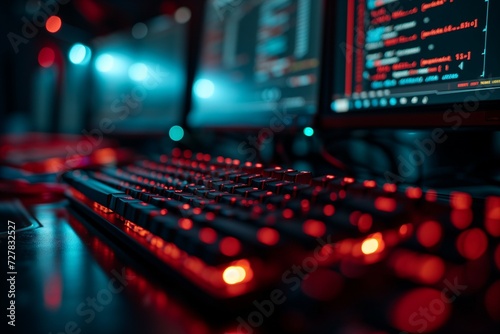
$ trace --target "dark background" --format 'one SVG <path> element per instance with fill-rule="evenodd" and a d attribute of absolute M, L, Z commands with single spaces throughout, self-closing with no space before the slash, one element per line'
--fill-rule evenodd
<path fill-rule="evenodd" d="M 96 37 L 106 35 L 116 31 L 131 28 L 135 23 L 145 21 L 162 14 L 172 16 L 179 7 L 188 7 L 191 11 L 189 47 L 191 51 L 189 61 L 193 63 L 198 45 L 195 36 L 199 29 L 200 18 L 205 0 L 130 0 L 126 1 L 114 0 L 59 0 L 66 4 L 60 4 L 54 0 L 43 1 L 31 0 L 7 0 L 2 3 L 2 9 L 0 13 L 0 33 L 1 37 L 0 56 L 0 116 L 2 120 L 0 128 L 1 132 L 16 132 L 33 130 L 29 122 L 36 100 L 31 98 L 32 92 L 34 72 L 40 67 L 37 60 L 39 50 L 45 46 L 56 46 L 64 57 L 75 42 L 87 44 Z M 43 25 L 38 32 L 25 43 L 19 44 L 17 54 L 11 44 L 8 34 L 13 33 L 24 38 L 22 31 L 24 23 L 23 17 L 33 22 L 34 15 L 40 11 L 37 4 L 56 2 L 59 8 L 56 14 L 62 19 L 62 29 L 55 34 L 48 33 Z M 12 127 L 26 127 L 21 129 L 16 129 Z M 192 76 L 192 68 L 188 74 Z"/>

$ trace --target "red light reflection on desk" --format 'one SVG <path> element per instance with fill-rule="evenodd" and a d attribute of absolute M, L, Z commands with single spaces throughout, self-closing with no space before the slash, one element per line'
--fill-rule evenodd
<path fill-rule="evenodd" d="M 156 315 L 159 319 L 163 319 L 167 318 L 175 328 L 179 329 L 179 333 L 194 333 L 207 334 L 211 332 L 207 324 L 186 308 L 181 306 L 176 300 L 168 295 L 161 286 L 157 285 L 138 272 L 127 266 L 125 266 L 116 258 L 114 250 L 95 236 L 90 234 L 85 226 L 71 215 L 69 219 L 70 224 L 76 232 L 90 248 L 90 252 L 102 267 L 105 272 L 110 272 L 124 268 L 126 277 L 129 278 L 127 282 L 126 293 L 130 295 L 133 299 L 138 300 L 141 307 L 146 308 L 146 312 L 150 312 Z M 57 279 L 49 286 L 57 286 Z M 55 303 L 56 300 L 48 299 L 49 303 Z"/>
<path fill-rule="evenodd" d="M 400 330 L 412 333 L 426 333 L 435 331 L 444 325 L 450 316 L 451 312 L 451 304 L 446 301 L 441 291 L 429 288 L 417 288 L 405 293 L 398 298 L 394 304 L 390 313 L 390 318 L 393 326 Z M 427 310 L 427 318 L 418 311 L 423 309 Z"/>
<path fill-rule="evenodd" d="M 61 280 L 61 273 L 57 272 L 51 275 L 49 279 L 45 282 L 44 287 L 44 302 L 47 309 L 53 310 L 57 310 L 61 306 L 62 294 L 62 288 L 63 288 Z"/>

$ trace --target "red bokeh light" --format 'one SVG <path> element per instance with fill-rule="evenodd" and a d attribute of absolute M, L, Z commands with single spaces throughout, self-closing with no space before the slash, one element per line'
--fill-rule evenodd
<path fill-rule="evenodd" d="M 477 228 L 472 228 L 474 229 L 467 230 L 461 233 L 457 239 L 456 246 L 460 254 L 465 258 L 471 260 L 477 259 L 483 255 L 487 248 L 488 244 L 488 240 L 485 233 L 481 229 Z"/>
<path fill-rule="evenodd" d="M 59 31 L 62 25 L 62 23 L 61 19 L 57 16 L 50 16 L 47 20 L 45 26 L 48 32 L 53 33 L 55 33 Z"/>
<path fill-rule="evenodd" d="M 372 180 L 365 180 L 363 183 L 363 185 L 367 188 L 375 188 L 376 186 L 376 182 Z"/>
<path fill-rule="evenodd" d="M 55 53 L 53 49 L 49 47 L 45 47 L 40 50 L 40 51 L 38 55 L 38 61 L 39 65 L 45 68 L 51 67 L 53 64 L 55 60 Z"/>
<path fill-rule="evenodd" d="M 371 229 L 373 221 L 372 216 L 369 214 L 363 214 L 359 217 L 358 222 L 358 228 L 360 232 L 367 232 Z"/>
<path fill-rule="evenodd" d="M 205 228 L 202 228 L 200 231 L 200 240 L 207 244 L 212 244 L 216 242 L 217 238 L 217 233 L 211 228 L 207 228 L 209 227 Z"/>
<path fill-rule="evenodd" d="M 282 214 L 285 219 L 291 219 L 293 216 L 293 211 L 290 209 L 285 209 Z"/>
<path fill-rule="evenodd" d="M 454 226 L 459 229 L 464 229 L 468 227 L 469 227 L 473 220 L 473 214 L 472 210 L 468 209 L 455 209 L 453 210 L 452 210 L 450 215 L 450 219 Z"/>
<path fill-rule="evenodd" d="M 440 224 L 434 221 L 426 221 L 419 226 L 416 235 L 417 239 L 419 243 L 426 247 L 432 247 L 438 244 L 441 239 L 442 235 L 442 229 Z"/>
<path fill-rule="evenodd" d="M 234 256 L 241 252 L 241 243 L 236 239 L 232 237 L 225 237 L 220 243 L 220 249 L 222 253 L 223 254 L 227 256 Z"/>
<path fill-rule="evenodd" d="M 397 186 L 394 184 L 389 183 L 385 183 L 383 186 L 383 190 L 386 192 L 390 192 L 392 193 L 397 191 Z"/>
<path fill-rule="evenodd" d="M 471 195 L 461 192 L 455 192 L 451 193 L 450 203 L 453 208 L 459 210 L 463 210 L 468 209 L 471 207 L 472 203 L 472 199 Z"/>
<path fill-rule="evenodd" d="M 430 202 L 435 202 L 437 199 L 437 192 L 434 190 L 431 189 L 427 191 L 425 195 L 425 199 Z"/>
<path fill-rule="evenodd" d="M 279 241 L 279 233 L 275 230 L 271 228 L 265 227 L 260 229 L 257 233 L 257 239 L 262 243 L 267 245 L 272 246 L 278 243 Z"/>
<path fill-rule="evenodd" d="M 440 281 L 443 276 L 445 272 L 445 265 L 442 259 L 438 257 L 434 256 L 429 256 L 424 258 L 420 264 L 418 275 L 418 279 L 423 283 L 430 284 L 435 284 Z"/>
<path fill-rule="evenodd" d="M 443 295 L 440 291 L 429 288 L 418 288 L 402 295 L 393 305 L 390 316 L 393 326 L 400 330 L 412 333 L 425 333 L 432 332 L 443 326 L 449 318 L 451 311 L 451 305 L 448 300 L 444 300 Z M 423 309 L 427 310 L 428 316 L 432 316 L 433 321 L 429 321 L 420 312 Z"/>
<path fill-rule="evenodd" d="M 434 284 L 440 281 L 446 272 L 446 266 L 443 260 L 436 256 L 416 253 L 410 251 L 400 250 L 395 252 L 394 252 L 390 259 L 389 263 L 398 277 L 402 278 L 406 278 L 418 283 L 429 284 Z"/>
<path fill-rule="evenodd" d="M 62 295 L 62 291 L 63 287 L 60 273 L 55 273 L 44 283 L 44 302 L 46 307 L 51 310 L 57 310 L 61 305 Z"/>
<path fill-rule="evenodd" d="M 485 218 L 485 227 L 489 234 L 495 237 L 500 237 L 500 197 L 488 197 L 486 201 Z"/>
<path fill-rule="evenodd" d="M 329 204 L 325 205 L 323 209 L 323 214 L 324 212 L 325 216 L 331 216 L 333 215 L 335 211 L 335 207 L 333 206 L 334 205 Z"/>
<path fill-rule="evenodd" d="M 181 218 L 178 223 L 181 228 L 185 230 L 189 230 L 192 229 L 193 225 L 193 223 L 191 219 L 185 218 Z"/>
<path fill-rule="evenodd" d="M 321 237 L 325 234 L 326 230 L 326 226 L 323 222 L 316 220 L 310 219 L 305 221 L 303 225 L 303 229 L 304 233 L 313 237 Z"/>
<path fill-rule="evenodd" d="M 407 197 L 413 199 L 417 199 L 421 198 L 423 193 L 422 192 L 421 188 L 417 187 L 408 187 L 405 192 Z"/>
<path fill-rule="evenodd" d="M 484 300 L 487 312 L 492 319 L 496 321 L 500 321 L 500 280 L 498 280 L 492 284 L 486 292 L 485 296 L 485 300 Z"/>
<path fill-rule="evenodd" d="M 390 212 L 392 212 L 396 210 L 397 204 L 395 200 L 391 198 L 385 197 L 377 197 L 375 200 L 375 208 L 381 211 Z"/>
<path fill-rule="evenodd" d="M 177 9 L 177 5 L 175 3 L 171 2 L 164 2 L 161 6 L 161 11 L 166 14 L 171 15 L 173 15 Z"/>
<path fill-rule="evenodd" d="M 80 0 L 75 2 L 75 4 L 78 9 L 85 17 L 91 21 L 95 22 L 100 21 L 106 16 L 105 12 L 103 8 L 93 0 Z"/>

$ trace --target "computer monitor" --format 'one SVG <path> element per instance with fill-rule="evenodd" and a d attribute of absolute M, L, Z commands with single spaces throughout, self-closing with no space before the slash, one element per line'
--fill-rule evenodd
<path fill-rule="evenodd" d="M 202 34 L 201 54 L 193 86 L 192 110 L 188 117 L 188 123 L 191 127 L 245 129 L 268 127 L 280 129 L 305 126 L 311 123 L 317 110 L 320 78 L 320 61 L 322 49 L 323 13 L 323 0 L 208 0 L 206 6 Z"/>
<path fill-rule="evenodd" d="M 145 23 L 139 23 L 130 30 L 122 31 L 96 39 L 93 44 L 94 50 L 91 120 L 92 126 L 101 126 L 104 120 L 106 127 L 113 130 L 113 134 L 166 134 L 172 126 L 182 123 L 186 99 L 187 52 L 186 48 L 187 30 L 186 24 L 179 23 L 167 16 L 160 16 Z"/>
<path fill-rule="evenodd" d="M 328 127 L 398 127 L 443 126 L 455 129 L 462 126 L 478 125 L 483 126 L 500 124 L 500 47 L 498 41 L 500 37 L 500 0 L 433 1 L 427 0 L 406 1 L 386 0 L 336 0 L 329 3 L 332 25 L 328 72 L 332 74 L 327 102 L 320 124 Z"/>

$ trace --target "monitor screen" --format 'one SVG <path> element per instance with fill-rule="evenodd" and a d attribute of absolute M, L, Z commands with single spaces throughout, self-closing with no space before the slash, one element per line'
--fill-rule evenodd
<path fill-rule="evenodd" d="M 202 43 L 200 59 L 193 86 L 193 109 L 188 118 L 189 125 L 196 127 L 232 127 L 251 128 L 268 126 L 272 123 L 280 123 L 290 127 L 310 124 L 317 109 L 319 89 L 319 69 L 322 40 L 322 0 L 207 0 L 202 36 Z"/>
<path fill-rule="evenodd" d="M 91 120 L 93 126 L 99 126 L 104 121 L 112 124 L 113 131 L 117 133 L 134 133 L 138 134 L 165 133 L 173 126 L 182 122 L 186 99 L 186 76 L 187 72 L 186 49 L 186 25 L 178 23 L 166 16 L 160 16 L 148 22 L 135 25 L 133 29 L 112 34 L 95 40 L 94 44 L 95 54 L 92 71 L 93 75 L 92 113 Z"/>
<path fill-rule="evenodd" d="M 441 121 L 445 123 L 463 112 L 464 120 L 470 117 L 466 114 L 478 111 L 483 107 L 499 110 L 500 88 L 500 45 L 498 41 L 500 34 L 500 0 L 479 1 L 475 0 L 421 0 L 407 1 L 385 0 L 336 0 L 334 6 L 333 55 L 333 85 L 328 111 L 329 115 L 348 114 L 354 115 L 379 114 L 387 111 L 401 115 L 410 109 L 414 114 L 441 111 Z M 407 118 L 405 122 L 411 125 L 412 118 Z"/>

